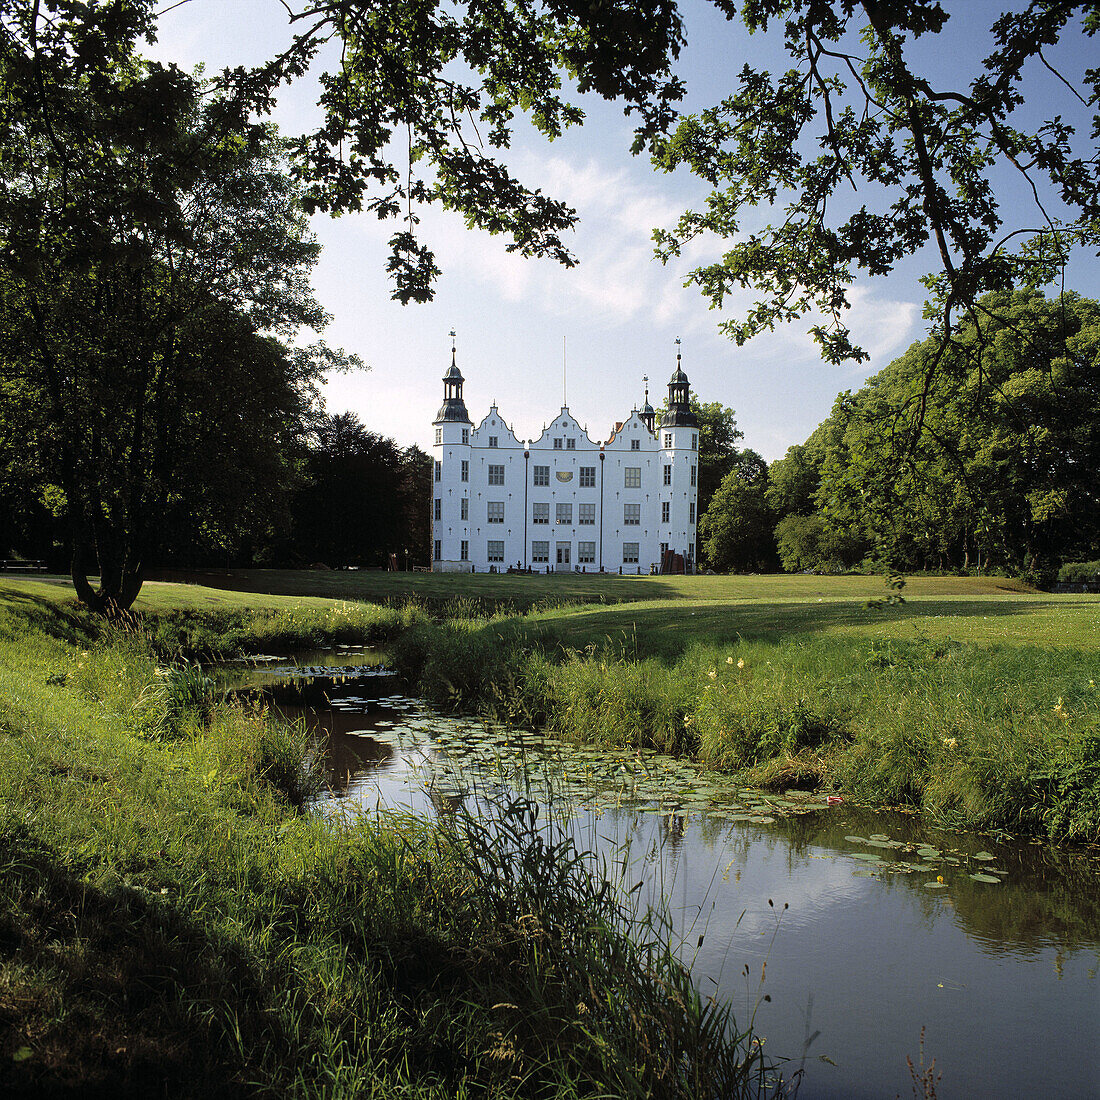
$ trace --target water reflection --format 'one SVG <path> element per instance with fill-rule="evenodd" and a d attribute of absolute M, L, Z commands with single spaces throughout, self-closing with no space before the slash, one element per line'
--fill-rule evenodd
<path fill-rule="evenodd" d="M 942 1073 L 938 1096 L 1100 1095 L 1096 1056 L 1100 1034 L 1100 988 L 1096 980 L 1100 935 L 1100 866 L 1094 853 L 951 833 L 903 813 L 874 813 L 849 806 L 827 808 L 811 796 L 764 798 L 659 755 L 585 751 L 439 714 L 398 694 L 384 675 L 339 681 L 340 673 L 326 677 L 322 699 L 269 684 L 270 696 L 289 713 L 311 723 L 326 745 L 333 807 L 382 804 L 442 815 L 489 796 L 502 780 L 530 784 L 533 792 L 556 802 L 583 848 L 625 852 L 650 901 L 666 903 L 705 994 L 715 990 L 732 1001 L 741 1020 L 752 1014 L 770 1052 L 806 1063 L 801 1096 L 892 1096 L 910 1091 L 906 1055 L 916 1060 L 922 1025 L 926 1027 L 925 1049 Z"/>

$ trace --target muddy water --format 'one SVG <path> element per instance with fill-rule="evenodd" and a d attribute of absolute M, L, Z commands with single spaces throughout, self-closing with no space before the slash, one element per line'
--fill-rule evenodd
<path fill-rule="evenodd" d="M 935 829 L 912 815 L 868 811 L 806 795 L 774 796 L 748 791 L 660 755 L 586 751 L 440 714 L 398 694 L 390 677 L 338 667 L 327 654 L 321 679 L 284 679 L 285 669 L 271 668 L 254 675 L 289 714 L 307 719 L 325 740 L 331 792 L 324 812 L 350 807 L 400 806 L 435 814 L 490 796 L 500 782 L 525 783 L 567 815 L 581 845 L 607 854 L 625 849 L 651 901 L 666 901 L 702 990 L 730 999 L 741 1023 L 751 1016 L 772 1057 L 788 1059 L 787 1072 L 802 1069 L 801 1097 L 890 1097 L 914 1095 L 907 1056 L 918 1072 L 933 1060 L 938 1097 L 1100 1097 L 1100 864 L 1097 853 Z M 348 652 L 341 662 L 352 667 L 365 657 Z"/>

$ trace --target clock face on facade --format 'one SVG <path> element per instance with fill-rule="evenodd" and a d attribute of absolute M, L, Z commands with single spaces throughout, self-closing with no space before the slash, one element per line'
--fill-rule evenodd
<path fill-rule="evenodd" d="M 563 483 L 571 481 L 573 477 L 573 471 L 557 471 L 556 476 L 558 481 Z"/>

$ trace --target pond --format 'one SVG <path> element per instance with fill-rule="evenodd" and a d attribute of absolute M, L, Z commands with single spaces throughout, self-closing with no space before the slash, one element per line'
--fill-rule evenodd
<path fill-rule="evenodd" d="M 567 817 L 581 847 L 607 854 L 626 851 L 652 902 L 665 901 L 701 989 L 731 1000 L 740 1023 L 752 1016 L 769 1053 L 804 1071 L 800 1097 L 889 1097 L 914 1094 L 906 1057 L 920 1070 L 922 1031 L 924 1065 L 934 1058 L 938 1097 L 1100 1095 L 1100 854 L 943 830 L 904 812 L 876 812 L 801 792 L 780 796 L 745 789 L 683 761 L 653 753 L 590 750 L 441 713 L 399 693 L 398 683 L 357 650 L 339 655 L 306 655 L 298 670 L 274 662 L 250 675 L 289 715 L 306 718 L 324 739 L 330 786 L 326 813 L 343 806 L 404 807 L 439 814 L 490 795 L 501 781 L 523 786 Z"/>

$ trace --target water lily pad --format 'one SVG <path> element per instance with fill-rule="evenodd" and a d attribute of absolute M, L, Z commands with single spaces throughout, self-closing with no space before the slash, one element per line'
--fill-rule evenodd
<path fill-rule="evenodd" d="M 868 842 L 865 838 L 854 835 L 844 836 L 845 840 L 852 843 L 863 844 L 867 844 Z"/>
<path fill-rule="evenodd" d="M 931 881 L 924 884 L 925 888 L 928 889 L 937 890 L 946 888 L 946 884 L 936 881 Z"/>
<path fill-rule="evenodd" d="M 983 851 L 974 854 L 971 858 L 975 860 L 986 862 L 986 861 L 990 862 L 994 861 L 996 857 L 992 854 L 988 852 Z"/>
<path fill-rule="evenodd" d="M 1000 884 L 1001 879 L 993 875 L 979 873 L 977 874 L 972 874 L 969 876 L 972 880 L 982 882 L 994 884 Z"/>
<path fill-rule="evenodd" d="M 882 842 L 890 839 L 888 835 L 882 834 L 870 834 L 869 838 L 870 840 Z"/>
<path fill-rule="evenodd" d="M 935 848 L 922 846 L 918 848 L 916 854 L 923 859 L 935 858 L 940 856 L 941 852 Z"/>
<path fill-rule="evenodd" d="M 872 853 L 854 853 L 853 858 L 863 861 L 881 863 L 882 861 L 882 857 Z"/>

